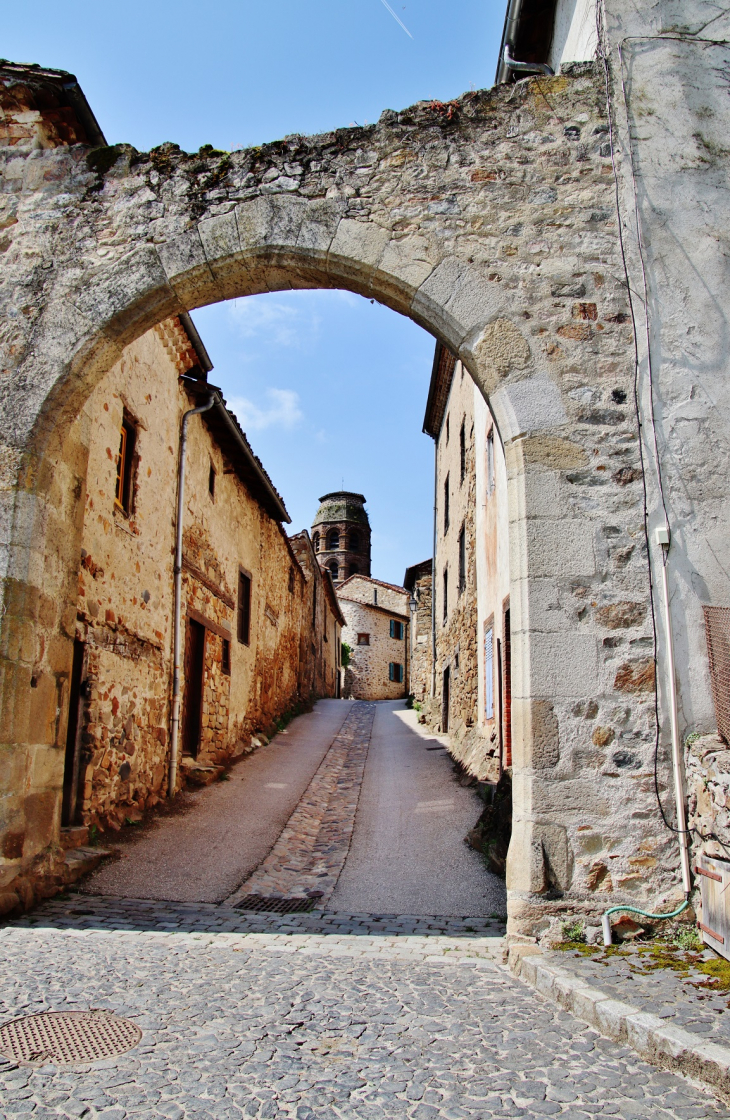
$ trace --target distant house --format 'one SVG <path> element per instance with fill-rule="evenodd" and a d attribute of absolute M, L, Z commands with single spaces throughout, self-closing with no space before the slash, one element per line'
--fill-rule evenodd
<path fill-rule="evenodd" d="M 364 700 L 398 699 L 407 696 L 409 691 L 409 597 L 406 589 L 363 575 L 353 575 L 337 588 L 337 596 L 346 622 L 341 639 L 351 648 L 349 667 L 345 670 L 343 696 Z"/>
<path fill-rule="evenodd" d="M 433 560 L 429 559 L 406 569 L 404 580 L 404 588 L 409 592 L 410 622 L 410 691 L 417 702 L 422 704 L 431 696 L 433 659 L 432 652 L 433 643 L 432 582 Z"/>

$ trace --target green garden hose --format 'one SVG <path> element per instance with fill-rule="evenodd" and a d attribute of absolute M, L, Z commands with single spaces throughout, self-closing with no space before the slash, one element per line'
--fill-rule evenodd
<path fill-rule="evenodd" d="M 651 919 L 660 920 L 670 919 L 676 917 L 689 907 L 689 900 L 685 898 L 685 901 L 676 909 L 668 913 L 660 914 L 648 912 L 633 906 L 618 906 L 610 908 L 605 912 L 602 918 L 603 937 L 604 945 L 609 947 L 612 943 L 612 938 L 610 920 L 610 916 L 615 913 L 622 912 L 634 913 Z"/>

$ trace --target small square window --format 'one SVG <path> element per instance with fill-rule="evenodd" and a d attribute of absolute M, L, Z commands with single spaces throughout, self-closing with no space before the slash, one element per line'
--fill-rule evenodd
<path fill-rule="evenodd" d="M 359 633 L 357 639 L 357 644 L 360 646 L 369 646 L 370 642 L 370 637 L 369 633 Z"/>

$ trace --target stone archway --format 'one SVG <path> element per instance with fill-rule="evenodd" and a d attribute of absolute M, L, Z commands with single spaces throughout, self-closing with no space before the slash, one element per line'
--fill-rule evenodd
<path fill-rule="evenodd" d="M 490 403 L 504 442 L 510 485 L 513 682 L 514 831 L 508 873 L 512 932 L 530 932 L 565 907 L 595 909 L 590 867 L 607 848 L 621 849 L 621 869 L 629 876 L 625 803 L 631 784 L 607 799 L 595 780 L 605 760 L 593 731 L 600 707 L 616 702 L 615 669 L 601 657 L 602 624 L 595 611 L 621 597 L 626 572 L 643 579 L 642 561 L 629 544 L 641 508 L 635 485 L 638 455 L 629 411 L 596 407 L 609 386 L 629 387 L 632 367 L 609 179 L 601 152 L 602 104 L 592 67 L 586 64 L 569 76 L 466 96 L 447 106 L 425 102 L 401 114 L 385 113 L 377 126 L 285 141 L 249 152 L 186 155 L 170 144 L 144 156 L 124 146 L 90 153 L 79 147 L 29 152 L 20 171 L 23 203 L 8 252 L 3 296 L 10 345 L 6 362 L 2 501 L 5 591 L 2 643 L 3 751 L 7 759 L 7 835 L 21 838 L 4 847 L 4 880 L 52 849 L 57 831 L 62 699 L 70 668 L 78 519 L 73 480 L 56 472 L 59 442 L 86 396 L 131 341 L 168 316 L 215 301 L 286 288 L 343 288 L 378 300 L 413 319 L 457 353 Z M 600 456 L 608 432 L 628 434 L 617 474 Z M 564 120 L 581 119 L 590 142 L 577 148 Z M 600 845 L 582 846 L 581 832 L 601 821 Z M 620 573 L 611 558 L 620 545 L 629 552 Z M 644 616 L 628 621 L 635 637 L 644 635 Z M 664 843 L 651 824 L 646 834 L 657 849 Z M 646 716 L 637 704 L 637 727 Z"/>

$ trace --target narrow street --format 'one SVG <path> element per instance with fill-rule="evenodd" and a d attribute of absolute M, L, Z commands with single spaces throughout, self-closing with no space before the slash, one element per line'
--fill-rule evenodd
<path fill-rule="evenodd" d="M 425 1120 L 525 1116 L 651 1118 L 728 1117 L 730 1112 L 679 1077 L 653 1068 L 540 997 L 512 976 L 502 964 L 504 885 L 462 841 L 482 806 L 474 791 L 459 785 L 441 738 L 424 732 L 402 702 L 325 701 L 232 769 L 230 779 L 187 796 L 186 811 L 161 819 L 120 845 L 121 858 L 99 869 L 76 894 L 57 898 L 1 929 L 0 1022 L 43 1011 L 109 1011 L 132 1021 L 143 1032 L 139 1045 L 92 1063 L 60 1066 L 42 1057 L 25 1066 L 0 1059 L 0 1116 L 80 1117 L 122 1120 L 128 1116 L 374 1120 L 385 1117 Z M 291 905 L 292 912 L 272 913 L 273 898 Z"/>

